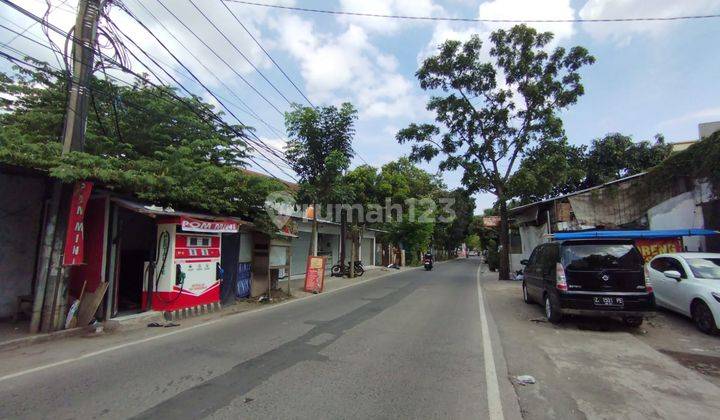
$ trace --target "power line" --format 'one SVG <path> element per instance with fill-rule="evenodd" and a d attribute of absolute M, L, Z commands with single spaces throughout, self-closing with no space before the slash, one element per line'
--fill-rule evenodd
<path fill-rule="evenodd" d="M 255 65 L 227 36 L 195 3 L 193 0 L 188 0 L 192 5 L 203 17 L 231 46 L 266 82 L 289 104 L 287 105 L 292 105 L 292 102 L 264 75 L 260 69 L 255 66 Z"/>
<path fill-rule="evenodd" d="M 10 55 L 4 52 L 0 51 L 0 56 L 16 64 L 29 66 L 39 71 L 48 72 L 50 71 L 48 69 Z M 249 156 L 244 156 L 259 168 L 273 178 L 284 183 L 285 181 L 276 177 L 262 165 Z M 100 90 L 90 87 L 87 88 L 92 92 L 102 93 L 111 100 L 117 99 L 117 95 L 112 95 Z M 1 44 L 22 55 L 24 55 L 38 62 L 41 61 L 7 44 Z M 147 108 L 136 105 L 126 101 L 123 101 L 128 105 L 133 108 L 137 109 L 142 112 L 150 112 Z M 59 73 L 63 74 L 63 77 L 67 77 L 61 69 L 52 67 L 44 63 L 50 68 L 55 70 Z M 167 98 L 157 96 L 151 93 L 151 96 L 157 97 L 161 99 L 167 100 Z M 197 114 L 204 123 L 209 124 L 209 122 Z M 267 158 L 263 159 L 269 162 L 274 163 Z M 57 76 L 56 74 L 50 72 L 50 74 Z"/>
<path fill-rule="evenodd" d="M 228 6 L 223 0 L 221 3 L 228 11 L 233 17 L 238 24 L 239 24 L 271 61 L 275 66 L 284 76 L 292 85 L 297 91 L 306 101 L 311 107 L 315 108 L 315 106 L 283 69 L 269 53 L 249 30 L 240 20 L 232 10 Z"/>
<path fill-rule="evenodd" d="M 242 106 L 235 104 L 218 94 L 219 97 L 225 100 L 265 125 L 270 129 L 274 131 L 274 128 L 261 118 L 237 94 L 234 89 L 231 88 L 218 76 L 195 54 L 171 31 L 168 27 L 145 6 L 141 0 L 136 0 L 136 3 L 151 17 L 157 22 L 160 27 L 177 42 L 180 47 L 184 49 L 200 66 L 217 80 L 233 97 L 237 99 Z M 168 64 L 158 60 L 167 66 L 170 66 Z"/>
<path fill-rule="evenodd" d="M 176 61 L 182 66 L 185 71 L 223 107 L 227 110 L 230 115 L 241 125 L 245 128 L 245 124 L 216 96 L 214 92 L 209 89 L 182 61 L 178 59 L 152 31 L 132 14 L 126 11 L 129 15 L 139 23 L 172 57 Z M 194 94 L 182 84 L 163 67 L 159 65 L 157 61 L 116 25 L 111 22 L 115 29 L 134 45 L 140 52 L 154 63 L 154 64 L 187 93 L 192 96 Z M 161 80 L 143 61 L 138 58 L 132 50 L 128 49 L 128 52 L 157 78 Z M 246 135 L 244 137 L 248 142 L 252 142 L 256 147 L 250 146 L 262 155 L 262 151 L 258 147 L 256 143 Z M 294 179 L 295 178 L 277 165 L 273 163 L 278 169 L 286 175 Z"/>
<path fill-rule="evenodd" d="M 720 14 L 693 15 L 664 17 L 609 18 L 598 18 L 556 19 L 494 19 L 441 17 L 382 14 L 305 8 L 262 3 L 240 0 L 221 0 L 221 1 L 261 7 L 288 10 L 313 13 L 362 17 L 398 19 L 403 20 L 446 21 L 469 22 L 496 23 L 585 23 L 630 22 L 645 21 L 654 22 L 684 20 L 718 18 Z"/>
<path fill-rule="evenodd" d="M 140 1 L 136 0 L 139 6 L 143 8 L 145 12 L 157 22 L 165 32 L 173 38 L 199 65 L 219 82 L 242 106 L 234 103 L 221 95 L 216 93 L 217 96 L 237 108 L 241 111 L 246 113 L 264 125 L 275 135 L 281 138 L 285 137 L 278 130 L 261 117 L 241 98 L 237 94 L 234 89 L 231 88 L 218 76 L 195 54 L 156 16 Z M 173 67 L 158 59 L 158 61 L 167 66 Z"/>
<path fill-rule="evenodd" d="M 7 0 L 0 0 L 3 3 L 39 23 L 44 27 L 48 28 L 61 35 L 76 42 L 79 41 L 75 37 L 65 32 L 61 29 L 23 8 Z M 155 87 L 160 89 L 160 86 L 147 79 L 143 76 L 133 71 L 126 66 L 110 57 L 106 56 L 106 60 L 124 72 L 131 74 L 137 78 Z M 210 110 L 205 107 L 202 103 L 198 102 L 205 110 L 213 120 L 215 120 L 239 137 L 245 140 L 250 140 L 246 133 L 238 132 L 234 127 L 229 125 Z M 171 91 L 166 91 L 167 94 L 187 107 L 190 111 L 194 113 L 204 122 L 214 127 L 205 117 L 182 98 Z M 244 156 L 270 176 L 284 183 L 284 181 L 278 178 L 253 159 L 251 156 Z M 129 52 L 141 63 L 159 80 L 162 81 L 152 70 L 135 56 L 133 52 Z M 51 49 L 50 47 L 33 40 L 23 35 L 23 37 Z M 285 172 L 275 164 L 275 166 L 295 181 L 295 178 Z M 7 46 L 7 47 L 24 54 L 17 49 Z M 98 55 L 103 56 L 102 51 L 97 51 Z M 257 148 L 258 153 L 263 154 Z M 188 93 L 194 97 L 191 92 Z"/>
<path fill-rule="evenodd" d="M 28 31 L 34 27 L 37 23 L 38 22 L 34 22 L 22 30 L 21 34 L 25 34 Z M 52 11 L 52 9 L 58 9 L 65 5 L 69 0 L 63 0 L 62 2 L 57 5 L 53 6 L 51 10 L 49 11 Z M 16 34 L 12 39 L 7 42 L 7 44 L 10 44 L 16 40 L 20 35 L 20 34 Z"/>
<path fill-rule="evenodd" d="M 269 104 L 279 113 L 283 115 L 281 111 L 276 107 L 249 82 L 241 75 L 224 59 L 188 26 L 160 0 L 157 2 L 197 39 L 233 72 L 238 77 L 242 80 L 262 98 Z M 192 75 L 192 74 L 174 55 L 153 33 L 149 28 L 145 25 L 131 12 L 126 7 L 122 9 L 148 31 L 163 47 L 177 61 Z M 264 144 L 260 138 L 256 136 L 254 136 L 262 145 L 267 150 L 281 160 L 285 160 L 284 156 L 279 155 L 277 151 Z M 212 92 L 208 92 L 212 95 L 215 96 Z M 218 102 L 222 104 L 222 102 L 218 100 Z M 228 112 L 232 113 L 228 108 Z"/>
<path fill-rule="evenodd" d="M 237 72 L 233 66 L 232 66 L 224 59 L 200 37 L 182 20 L 164 4 L 161 0 L 157 0 L 159 4 L 181 24 L 187 30 L 221 61 L 238 77 L 259 96 L 281 115 L 284 113 L 260 92 L 244 77 Z M 129 12 L 126 7 L 123 11 Z"/>
<path fill-rule="evenodd" d="M 194 74 L 151 30 L 130 11 L 122 9 L 132 18 L 145 29 L 178 64 L 206 91 L 239 123 L 243 126 L 245 125 L 226 104 Z M 192 95 L 192 93 L 164 68 L 158 64 L 158 62 L 133 40 L 113 23 L 111 22 L 115 29 L 127 39 L 157 66 L 161 70 L 185 91 Z M 258 148 L 262 148 L 282 160 L 285 158 L 278 155 L 278 152 L 268 146 L 258 137 L 251 131 L 249 132 L 258 140 L 256 141 L 246 137 L 246 140 L 257 147 L 250 146 L 263 156 L 263 152 Z M 295 178 L 272 161 L 271 163 L 283 173 L 293 179 Z M 142 62 L 133 52 L 129 50 L 130 54 L 152 72 L 149 67 Z"/>

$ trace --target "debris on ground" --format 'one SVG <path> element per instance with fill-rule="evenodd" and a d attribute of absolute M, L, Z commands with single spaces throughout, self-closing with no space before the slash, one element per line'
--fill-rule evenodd
<path fill-rule="evenodd" d="M 181 325 L 173 322 L 169 322 L 165 324 L 163 324 L 156 322 L 152 322 L 147 325 L 147 327 L 154 328 L 167 328 L 180 326 Z"/>
<path fill-rule="evenodd" d="M 536 383 L 536 379 L 533 376 L 529 375 L 520 375 L 515 377 L 515 382 L 518 384 L 523 386 Z"/>
<path fill-rule="evenodd" d="M 530 320 L 531 322 L 542 323 L 547 322 L 547 319 L 543 318 L 531 318 Z"/>

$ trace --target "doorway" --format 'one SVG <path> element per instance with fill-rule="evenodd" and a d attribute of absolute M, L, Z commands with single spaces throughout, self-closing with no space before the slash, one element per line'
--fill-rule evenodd
<path fill-rule="evenodd" d="M 136 212 L 117 206 L 117 232 L 115 242 L 116 257 L 114 278 L 115 276 L 113 299 L 113 317 L 134 314 L 143 311 L 142 300 L 144 280 L 147 274 L 147 262 L 153 261 L 155 257 L 155 250 L 157 227 L 154 219 Z"/>

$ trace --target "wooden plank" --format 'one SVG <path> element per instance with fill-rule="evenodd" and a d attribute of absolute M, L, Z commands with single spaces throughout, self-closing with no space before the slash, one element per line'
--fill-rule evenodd
<path fill-rule="evenodd" d="M 78 312 L 78 325 L 82 327 L 87 326 L 93 318 L 108 288 L 108 282 L 101 282 L 95 291 L 91 293 L 90 292 L 86 293 L 84 298 L 81 302 Z"/>

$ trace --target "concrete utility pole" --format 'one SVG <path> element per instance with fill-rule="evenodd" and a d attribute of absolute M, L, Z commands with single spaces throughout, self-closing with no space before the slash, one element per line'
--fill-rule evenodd
<path fill-rule="evenodd" d="M 63 269 L 62 259 L 73 185 L 64 184 L 59 181 L 54 181 L 42 241 L 41 253 L 38 265 L 38 281 L 36 289 L 30 328 L 30 333 L 54 331 L 62 328 L 67 304 L 68 270 Z M 89 95 L 88 86 L 94 64 L 94 51 L 100 14 L 106 0 L 79 0 L 73 41 L 72 74 L 63 135 L 63 154 L 73 151 L 83 151 L 84 145 Z"/>

